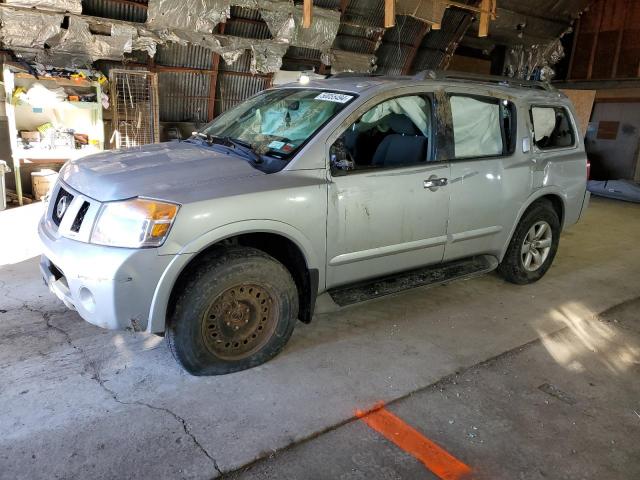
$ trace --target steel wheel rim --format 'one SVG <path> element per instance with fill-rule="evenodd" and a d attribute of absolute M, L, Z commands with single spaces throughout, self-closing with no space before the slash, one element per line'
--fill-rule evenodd
<path fill-rule="evenodd" d="M 521 259 L 524 269 L 532 272 L 538 270 L 544 264 L 548 257 L 551 250 L 552 242 L 552 234 L 551 227 L 547 221 L 539 221 L 531 226 L 524 239 L 521 250 Z"/>
<path fill-rule="evenodd" d="M 228 360 L 240 360 L 248 357 L 261 349 L 271 337 L 275 329 L 279 315 L 279 307 L 274 295 L 265 285 L 251 284 L 239 284 L 226 290 L 216 297 L 205 312 L 201 323 L 202 327 L 202 334 L 206 348 L 213 354 L 220 358 Z"/>

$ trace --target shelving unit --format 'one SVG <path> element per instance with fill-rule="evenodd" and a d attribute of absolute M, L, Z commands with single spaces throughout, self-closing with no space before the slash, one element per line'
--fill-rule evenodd
<path fill-rule="evenodd" d="M 42 163 L 62 163 L 66 161 L 102 151 L 104 147 L 104 131 L 102 113 L 101 87 L 98 82 L 81 79 L 74 79 L 51 77 L 37 77 L 23 72 L 14 72 L 10 66 L 5 65 L 3 69 L 6 109 L 10 138 L 12 162 L 16 185 L 16 192 L 21 206 L 23 202 L 23 191 L 20 173 L 20 167 L 25 164 Z M 72 130 L 78 134 L 88 135 L 89 145 L 80 149 L 68 147 L 57 147 L 35 144 L 30 148 L 24 148 L 19 140 L 21 131 L 36 131 L 37 127 L 49 122 L 59 129 Z M 44 105 L 33 105 L 14 100 L 13 92 L 20 86 L 27 90 L 36 83 L 40 83 L 51 91 L 60 88 L 71 89 L 80 94 L 96 94 L 96 102 L 65 101 Z"/>

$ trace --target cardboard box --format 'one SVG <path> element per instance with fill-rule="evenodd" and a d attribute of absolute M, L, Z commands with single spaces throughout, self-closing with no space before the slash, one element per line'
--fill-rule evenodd
<path fill-rule="evenodd" d="M 20 135 L 23 140 L 29 142 L 39 142 L 40 140 L 40 132 L 36 131 L 20 131 Z"/>

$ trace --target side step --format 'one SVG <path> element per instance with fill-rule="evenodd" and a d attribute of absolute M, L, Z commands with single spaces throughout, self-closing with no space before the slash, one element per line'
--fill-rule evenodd
<path fill-rule="evenodd" d="M 489 255 L 481 255 L 427 267 L 369 280 L 329 290 L 330 295 L 336 304 L 344 306 L 395 293 L 408 289 L 423 286 L 430 286 L 442 284 L 454 280 L 474 277 L 494 270 L 498 265 L 498 259 Z"/>

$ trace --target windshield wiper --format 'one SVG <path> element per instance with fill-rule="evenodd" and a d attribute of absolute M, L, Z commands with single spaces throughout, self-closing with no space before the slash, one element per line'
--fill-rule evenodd
<path fill-rule="evenodd" d="M 220 137 L 222 136 L 215 136 L 200 132 L 194 132 L 194 135 L 206 141 L 210 145 L 217 144 L 232 148 L 237 149 L 250 158 L 253 162 L 259 164 L 263 162 L 262 156 L 257 152 L 253 148 L 249 143 L 241 141 L 237 139 L 233 139 L 228 136 Z"/>
<path fill-rule="evenodd" d="M 256 163 L 262 163 L 263 161 L 262 157 L 253 147 L 250 143 L 228 137 L 225 137 L 225 140 L 237 148 L 238 146 L 244 152 L 250 156 L 252 160 Z"/>

